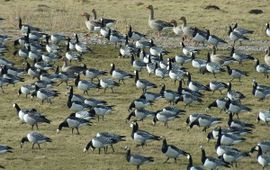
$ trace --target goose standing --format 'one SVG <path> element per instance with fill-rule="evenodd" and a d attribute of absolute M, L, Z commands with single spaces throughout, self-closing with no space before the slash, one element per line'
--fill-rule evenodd
<path fill-rule="evenodd" d="M 165 29 L 170 28 L 174 27 L 173 26 L 171 23 L 164 21 L 160 20 L 156 20 L 154 17 L 154 9 L 152 5 L 148 5 L 150 6 L 145 7 L 150 10 L 150 14 L 149 16 L 148 23 L 151 29 L 158 31 L 158 37 L 160 37 L 160 32 Z"/>

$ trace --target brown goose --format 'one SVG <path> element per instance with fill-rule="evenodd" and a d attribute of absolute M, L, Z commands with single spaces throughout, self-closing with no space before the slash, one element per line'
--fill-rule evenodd
<path fill-rule="evenodd" d="M 149 16 L 148 23 L 151 29 L 158 31 L 158 36 L 160 36 L 160 32 L 164 29 L 168 28 L 172 28 L 174 26 L 170 23 L 165 21 L 159 20 L 154 19 L 154 10 L 152 5 L 148 5 L 150 6 L 145 7 L 150 10 L 150 14 Z"/>
<path fill-rule="evenodd" d="M 90 18 L 90 14 L 86 12 L 82 13 L 81 16 L 84 16 L 86 18 L 85 23 L 86 26 L 89 32 L 99 32 L 101 27 L 102 27 L 102 22 L 96 20 L 94 16 L 91 20 Z"/>
<path fill-rule="evenodd" d="M 171 20 L 170 24 L 171 22 L 173 25 L 173 31 L 175 34 L 176 35 L 182 35 L 183 34 L 182 29 L 180 25 L 177 25 L 177 21 L 175 20 Z"/>
<path fill-rule="evenodd" d="M 194 32 L 195 32 L 195 28 L 193 27 L 188 26 L 187 23 L 186 17 L 182 16 L 180 19 L 182 22 L 183 20 L 183 23 L 181 27 L 182 27 L 183 35 L 186 37 L 184 38 L 191 37 L 192 37 Z"/>

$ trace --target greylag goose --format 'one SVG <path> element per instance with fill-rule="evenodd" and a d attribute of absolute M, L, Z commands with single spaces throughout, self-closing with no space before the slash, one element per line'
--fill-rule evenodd
<path fill-rule="evenodd" d="M 171 20 L 170 24 L 171 22 L 173 25 L 173 31 L 175 35 L 179 35 L 183 34 L 182 27 L 179 25 L 177 25 L 177 21 L 175 20 Z"/>
<path fill-rule="evenodd" d="M 148 18 L 148 23 L 151 29 L 158 31 L 158 37 L 160 36 L 160 32 L 164 29 L 168 28 L 172 28 L 174 26 L 170 23 L 165 21 L 160 20 L 156 20 L 154 17 L 154 9 L 152 5 L 148 5 L 150 6 L 146 6 L 148 7 L 146 8 L 150 10 L 149 20 Z"/>
<path fill-rule="evenodd" d="M 194 27 L 187 26 L 187 22 L 186 17 L 183 16 L 179 19 L 184 22 L 183 23 L 181 26 L 183 34 L 185 38 L 189 37 L 193 37 L 192 36 L 194 32 Z"/>

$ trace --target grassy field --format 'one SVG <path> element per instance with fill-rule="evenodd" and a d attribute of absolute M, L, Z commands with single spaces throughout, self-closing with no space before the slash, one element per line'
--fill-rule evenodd
<path fill-rule="evenodd" d="M 155 162 L 142 167 L 142 169 L 185 169 L 188 162 L 186 158 L 180 158 L 176 164 L 171 161 L 164 165 L 165 156 L 161 152 L 161 142 L 153 142 L 144 148 L 136 148 L 130 136 L 131 129 L 125 119 L 128 114 L 128 106 L 131 101 L 140 96 L 141 91 L 135 88 L 134 80 L 129 80 L 123 85 L 115 89 L 115 93 L 91 90 L 89 97 L 94 97 L 105 100 L 110 104 L 116 106 L 112 114 L 107 116 L 104 121 L 94 120 L 92 127 L 84 127 L 80 128 L 81 135 L 72 135 L 70 129 L 64 129 L 59 134 L 55 133 L 58 126 L 70 113 L 66 106 L 67 96 L 65 96 L 67 86 L 63 84 L 57 88 L 61 94 L 51 105 L 46 103 L 42 105 L 40 101 L 27 99 L 23 96 L 17 97 L 17 91 L 20 85 L 35 81 L 26 76 L 26 81 L 13 86 L 4 87 L 6 94 L 1 93 L 0 102 L 0 143 L 7 144 L 15 148 L 14 152 L 0 156 L 0 164 L 9 169 L 87 169 L 123 169 L 136 168 L 127 163 L 124 157 L 126 145 L 131 147 L 131 151 L 145 155 L 154 156 Z M 192 0 L 187 2 L 182 0 L 158 1 L 126 1 L 108 0 L 79 2 L 74 0 L 45 1 L 33 0 L 12 0 L 8 1 L 0 0 L 0 15 L 6 19 L 2 26 L 5 31 L 16 29 L 16 16 L 21 15 L 25 23 L 32 23 L 43 28 L 47 31 L 66 32 L 85 31 L 84 20 L 79 14 L 84 11 L 89 11 L 93 8 L 97 9 L 99 16 L 118 19 L 117 28 L 125 33 L 126 24 L 134 25 L 134 29 L 151 34 L 147 24 L 148 12 L 144 7 L 149 4 L 153 4 L 156 9 L 157 18 L 168 20 L 186 15 L 191 24 L 207 28 L 221 36 L 226 36 L 225 28 L 230 24 L 237 21 L 242 25 L 256 30 L 256 34 L 250 37 L 258 39 L 266 39 L 263 33 L 263 27 L 268 18 L 270 8 L 267 1 L 226 0 L 222 1 L 206 0 L 199 1 Z M 195 164 L 200 164 L 201 152 L 199 146 L 204 145 L 208 155 L 215 156 L 214 142 L 207 143 L 206 134 L 196 127 L 188 131 L 185 122 L 187 116 L 195 112 L 204 112 L 207 105 L 214 100 L 222 96 L 218 93 L 212 94 L 206 91 L 203 104 L 196 104 L 186 108 L 186 115 L 169 123 L 170 128 L 166 128 L 160 123 L 153 127 L 150 118 L 143 122 L 138 122 L 141 128 L 157 135 L 166 136 L 169 144 L 173 144 L 191 153 Z M 256 78 L 258 83 L 269 84 L 269 80 L 254 71 L 254 62 L 248 62 L 243 65 L 234 64 L 231 68 L 238 68 L 249 72 L 249 77 L 243 79 L 241 83 L 234 81 L 233 88 L 241 91 L 248 97 L 241 102 L 252 108 L 252 112 L 240 114 L 240 118 L 257 125 L 252 134 L 248 135 L 245 143 L 235 146 L 243 150 L 248 150 L 259 141 L 269 139 L 268 132 L 270 128 L 262 124 L 256 124 L 257 115 L 260 110 L 269 109 L 269 98 L 261 103 L 251 95 L 252 85 L 252 79 Z M 40 125 L 40 132 L 52 138 L 54 142 L 42 145 L 40 150 L 36 149 L 32 150 L 29 143 L 21 149 L 19 145 L 22 137 L 31 131 L 31 127 L 25 124 L 21 124 L 12 104 L 16 102 L 23 108 L 34 107 L 48 116 L 53 123 Z M 94 67 L 109 71 L 110 63 L 114 62 L 117 68 L 133 72 L 128 59 L 118 59 L 118 49 L 112 46 L 90 45 L 95 54 L 87 54 L 83 62 L 89 67 Z M 83 153 L 83 149 L 96 132 L 106 131 L 127 135 L 127 141 L 115 146 L 116 153 L 112 153 L 110 149 L 108 154 L 100 154 L 96 151 Z M 260 168 L 254 155 L 240 161 L 237 168 L 230 169 L 251 169 Z M 192 74 L 194 80 L 200 81 L 206 84 L 213 80 L 213 75 L 209 74 L 203 76 L 193 69 L 190 63 L 185 65 Z M 141 76 L 158 84 L 165 83 L 169 90 L 178 88 L 168 78 L 164 80 L 147 75 L 144 71 Z M 9 42 L 9 51 L 6 56 L 16 62 L 18 67 L 22 67 L 22 61 L 12 56 L 13 48 Z M 211 110 L 209 114 L 224 118 L 221 127 L 226 127 L 227 114 L 219 114 L 219 110 Z M 163 99 L 146 109 L 156 110 L 168 105 Z M 208 11 L 203 8 L 210 4 L 218 5 L 223 11 Z M 248 14 L 249 9 L 260 8 L 265 12 L 261 15 L 254 15 Z M 222 73 L 218 79 L 227 83 L 231 78 L 226 73 Z M 167 57 L 174 57 L 176 53 L 179 53 L 179 49 L 167 49 L 171 52 Z M 252 54 L 263 62 L 263 52 Z M 206 51 L 199 53 L 199 58 L 206 58 Z M 176 105 L 182 109 L 183 102 Z M 218 51 L 222 53 L 229 54 L 229 51 Z M 82 92 L 75 89 L 76 93 L 82 94 Z M 152 91 L 158 92 L 160 88 Z M 60 61 L 57 65 L 63 65 Z"/>

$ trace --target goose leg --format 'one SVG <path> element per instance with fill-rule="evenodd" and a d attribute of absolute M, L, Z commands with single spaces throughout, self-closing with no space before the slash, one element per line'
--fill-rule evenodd
<path fill-rule="evenodd" d="M 167 159 L 162 163 L 167 163 L 170 158 L 168 156 Z"/>
<path fill-rule="evenodd" d="M 113 152 L 115 152 L 113 145 L 112 144 L 110 145 Z"/>
<path fill-rule="evenodd" d="M 78 127 L 76 127 L 77 132 L 78 136 L 80 134 L 79 131 Z"/>

